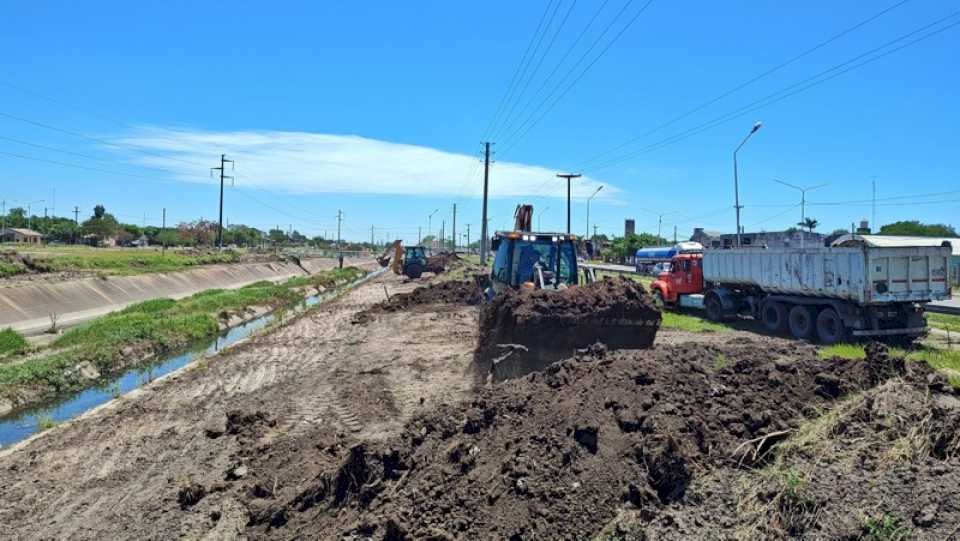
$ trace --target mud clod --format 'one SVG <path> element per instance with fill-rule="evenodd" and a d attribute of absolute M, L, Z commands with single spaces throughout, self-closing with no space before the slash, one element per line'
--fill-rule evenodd
<path fill-rule="evenodd" d="M 206 488 L 202 485 L 195 483 L 190 483 L 181 487 L 178 492 L 178 502 L 181 508 L 185 510 L 188 509 L 202 500 L 207 494 Z"/>

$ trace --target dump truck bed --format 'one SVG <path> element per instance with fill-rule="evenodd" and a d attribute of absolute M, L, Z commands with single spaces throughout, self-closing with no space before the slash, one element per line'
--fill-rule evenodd
<path fill-rule="evenodd" d="M 926 302 L 951 298 L 947 277 L 948 262 L 951 254 L 951 247 L 816 247 L 812 248 L 746 248 L 705 250 L 703 261 L 703 274 L 706 282 L 738 287 L 759 289 L 769 294 L 779 294 L 842 299 L 862 305 L 902 302 Z"/>

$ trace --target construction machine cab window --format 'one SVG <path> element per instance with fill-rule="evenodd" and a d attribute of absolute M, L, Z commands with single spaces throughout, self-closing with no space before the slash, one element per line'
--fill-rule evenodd
<path fill-rule="evenodd" d="M 520 287 L 525 283 L 533 283 L 541 287 L 558 287 L 562 284 L 567 285 L 576 285 L 578 278 L 576 272 L 576 256 L 573 244 L 569 239 L 552 236 L 524 235 L 520 238 L 502 238 L 498 244 L 491 277 L 496 281 L 514 288 Z"/>

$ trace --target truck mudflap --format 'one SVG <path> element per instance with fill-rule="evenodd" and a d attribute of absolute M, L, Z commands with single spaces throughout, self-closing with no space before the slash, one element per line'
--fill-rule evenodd
<path fill-rule="evenodd" d="M 889 329 L 867 330 L 852 330 L 852 336 L 884 336 L 907 335 L 913 336 L 926 334 L 928 331 L 928 327 L 907 327 L 909 328 Z"/>

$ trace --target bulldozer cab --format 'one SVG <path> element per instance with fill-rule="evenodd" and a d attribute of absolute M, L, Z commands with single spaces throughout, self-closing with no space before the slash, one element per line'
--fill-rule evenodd
<path fill-rule="evenodd" d="M 492 246 L 496 253 L 490 277 L 495 293 L 505 288 L 515 288 L 528 287 L 548 289 L 558 289 L 578 284 L 577 262 L 574 236 L 554 233 L 533 233 L 515 231 L 495 233 Z"/>
<path fill-rule="evenodd" d="M 425 248 L 422 246 L 405 246 L 404 260 L 406 264 L 415 263 L 422 265 L 426 265 L 427 256 Z"/>

